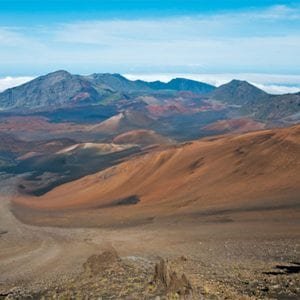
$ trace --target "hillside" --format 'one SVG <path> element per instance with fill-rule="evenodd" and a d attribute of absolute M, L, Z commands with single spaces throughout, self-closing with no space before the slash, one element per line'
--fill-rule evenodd
<path fill-rule="evenodd" d="M 222 85 L 213 91 L 210 95 L 211 98 L 225 102 L 230 104 L 239 105 L 251 105 L 255 104 L 260 101 L 268 95 L 267 93 L 252 85 L 245 81 L 236 80 L 232 80 L 232 81 L 226 84 Z"/>
<path fill-rule="evenodd" d="M 156 144 L 160 145 L 164 145 L 172 143 L 172 140 L 159 134 L 152 130 L 146 130 L 141 129 L 137 130 L 134 130 L 123 133 L 117 136 L 113 139 L 113 142 L 117 144 L 135 144 L 143 146 L 155 145 Z"/>
<path fill-rule="evenodd" d="M 265 128 L 265 124 L 260 122 L 258 122 L 250 118 L 238 118 L 236 119 L 222 120 L 215 122 L 203 127 L 202 129 L 209 133 L 213 134 L 232 133 L 240 133 L 253 131 L 260 130 Z"/>
<path fill-rule="evenodd" d="M 133 145 L 121 145 L 98 143 L 83 143 L 79 144 L 74 144 L 63 148 L 56 152 L 50 152 L 44 155 L 28 155 L 17 161 L 16 165 L 2 170 L 14 174 L 24 174 L 19 185 L 19 189 L 23 192 L 39 195 L 43 194 L 56 186 L 105 169 L 127 159 L 131 156 L 140 152 L 140 147 Z"/>
<path fill-rule="evenodd" d="M 141 112 L 137 111 L 126 110 L 92 127 L 92 130 L 99 132 L 110 134 L 114 134 L 140 128 L 149 128 L 153 124 L 154 120 L 145 114 Z"/>
<path fill-rule="evenodd" d="M 164 218 L 169 216 L 210 215 L 217 215 L 223 211 L 251 213 L 262 211 L 272 212 L 278 208 L 286 209 L 299 207 L 300 179 L 300 125 L 284 129 L 267 130 L 239 135 L 231 135 L 205 139 L 187 143 L 164 150 L 150 153 L 130 160 L 110 169 L 58 187 L 43 196 L 38 198 L 21 196 L 15 199 L 15 204 L 38 214 L 38 211 L 55 211 L 59 219 L 53 217 L 54 224 L 64 224 L 59 218 L 60 213 L 67 214 L 71 209 L 69 221 L 72 225 L 74 221 L 71 211 L 77 211 L 82 218 L 81 222 L 106 225 L 121 222 L 128 222 L 133 223 L 151 218 Z M 93 209 L 98 218 L 85 218 L 85 213 L 80 213 L 88 209 Z M 43 224 L 43 219 L 37 218 L 37 222 Z M 33 218 L 25 221 L 33 222 Z"/>
<path fill-rule="evenodd" d="M 100 96 L 104 97 L 112 93 L 110 90 L 101 90 L 102 94 L 99 93 L 91 83 L 80 76 L 73 75 L 65 71 L 57 71 L 37 78 L 29 82 L 17 87 L 9 89 L 0 94 L 0 108 L 6 110 L 15 109 L 19 109 L 23 111 L 35 109 L 41 109 L 58 108 L 71 105 L 84 103 L 86 104 L 98 102 Z"/>
<path fill-rule="evenodd" d="M 115 91 L 124 92 L 128 93 L 145 91 L 146 92 L 151 92 L 151 88 L 148 84 L 147 82 L 141 81 L 132 81 L 119 74 L 101 73 L 97 73 L 86 77 L 94 84 L 95 84 L 100 87 L 104 87 L 109 88 Z"/>

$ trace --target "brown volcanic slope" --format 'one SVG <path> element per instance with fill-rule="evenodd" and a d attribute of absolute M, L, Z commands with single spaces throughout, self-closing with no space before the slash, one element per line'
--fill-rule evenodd
<path fill-rule="evenodd" d="M 134 111 L 126 110 L 94 126 L 93 129 L 103 133 L 111 134 L 128 131 L 134 129 L 143 128 L 151 126 L 151 125 L 155 121 L 143 113 L 138 111 Z"/>
<path fill-rule="evenodd" d="M 289 128 L 259 131 L 240 135 L 220 136 L 187 143 L 160 151 L 154 151 L 101 172 L 58 187 L 40 198 L 19 196 L 14 200 L 16 214 L 25 221 L 38 224 L 73 225 L 103 225 L 132 224 L 149 221 L 163 217 L 190 216 L 204 217 L 227 213 L 244 213 L 244 217 L 250 213 L 259 213 L 269 214 L 273 211 L 280 211 L 280 217 L 284 215 L 281 211 L 288 211 L 286 219 L 299 212 L 300 200 L 300 125 Z"/>
<path fill-rule="evenodd" d="M 238 119 L 221 120 L 208 125 L 202 128 L 206 131 L 222 134 L 220 133 L 240 133 L 258 130 L 264 129 L 266 126 L 264 123 L 256 121 L 250 118 L 236 118 Z"/>
<path fill-rule="evenodd" d="M 149 130 L 141 129 L 139 130 L 134 130 L 120 134 L 113 139 L 113 143 L 118 144 L 135 144 L 145 146 L 157 144 L 162 145 L 169 144 L 173 142 L 170 138 L 165 137 L 159 134 L 152 130 Z"/>

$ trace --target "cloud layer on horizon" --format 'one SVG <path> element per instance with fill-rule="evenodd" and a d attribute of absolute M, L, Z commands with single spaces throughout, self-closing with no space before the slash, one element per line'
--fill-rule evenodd
<path fill-rule="evenodd" d="M 16 77 L 6 76 L 8 77 L 0 78 L 0 92 L 1 92 L 9 88 L 15 87 L 27 82 L 35 78 L 30 76 L 24 76 Z"/>

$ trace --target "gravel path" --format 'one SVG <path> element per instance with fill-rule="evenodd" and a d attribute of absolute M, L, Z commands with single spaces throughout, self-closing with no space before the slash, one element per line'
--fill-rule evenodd
<path fill-rule="evenodd" d="M 26 225 L 17 220 L 11 212 L 10 207 L 10 198 L 14 192 L 14 178 L 1 180 L 0 197 L 0 291 L 19 282 L 23 284 L 27 283 L 36 284 L 40 282 L 51 281 L 59 277 L 61 279 L 71 274 L 78 273 L 82 264 L 87 257 L 99 250 L 99 245 L 87 241 L 89 235 L 94 230 L 74 229 L 69 229 L 38 227 Z"/>

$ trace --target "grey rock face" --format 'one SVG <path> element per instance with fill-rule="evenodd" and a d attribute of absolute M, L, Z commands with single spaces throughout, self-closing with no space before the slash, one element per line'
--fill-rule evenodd
<path fill-rule="evenodd" d="M 67 106 L 76 104 L 96 102 L 100 100 L 103 95 L 110 94 L 106 91 L 99 93 L 89 81 L 80 76 L 73 75 L 65 71 L 57 71 L 47 75 L 39 77 L 29 82 L 17 87 L 9 89 L 0 94 L 0 108 L 7 110 L 10 109 L 35 109 Z"/>

